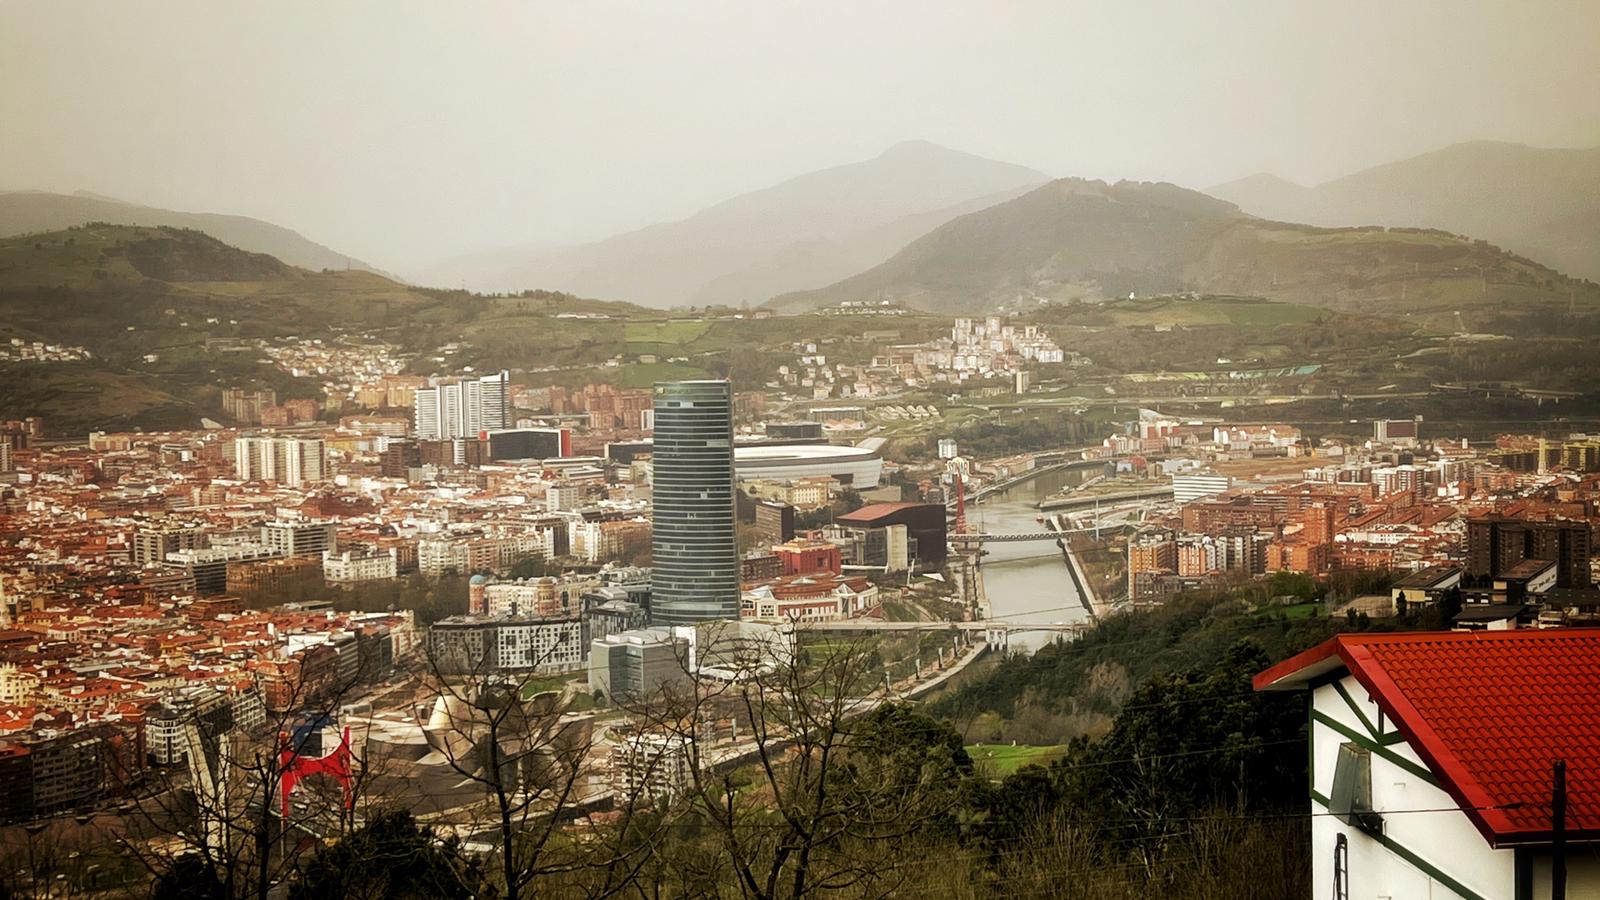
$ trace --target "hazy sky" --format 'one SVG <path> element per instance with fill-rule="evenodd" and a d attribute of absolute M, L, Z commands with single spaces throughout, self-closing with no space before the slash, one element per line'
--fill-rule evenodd
<path fill-rule="evenodd" d="M 1564 147 L 1600 143 L 1600 2 L 1288 0 L 1252 2 L 818 2 L 428 2 L 78 2 L 0 0 L 0 187 L 92 191 L 171 208 L 257 215 L 380 265 L 410 271 L 441 256 L 528 241 L 575 241 L 690 213 L 703 205 L 816 168 L 871 157 L 899 140 L 919 138 L 1064 175 L 1168 180 L 1199 188 L 1264 169 L 1310 183 L 1463 140 L 1485 138 Z"/>

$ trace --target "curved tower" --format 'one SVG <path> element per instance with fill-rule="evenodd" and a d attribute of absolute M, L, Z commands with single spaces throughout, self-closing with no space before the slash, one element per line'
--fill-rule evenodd
<path fill-rule="evenodd" d="M 739 563 L 736 542 L 731 385 L 725 380 L 658 382 L 654 387 L 653 502 L 651 623 L 670 625 L 739 617 Z"/>

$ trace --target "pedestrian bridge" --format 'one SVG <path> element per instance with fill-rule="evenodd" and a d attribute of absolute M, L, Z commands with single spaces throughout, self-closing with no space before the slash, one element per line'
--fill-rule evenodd
<path fill-rule="evenodd" d="M 947 541 L 952 544 L 959 545 L 1006 542 L 1030 542 L 1057 541 L 1063 536 L 1099 532 L 1116 531 L 1126 526 L 1119 523 L 1070 529 L 1029 532 L 999 533 L 977 532 L 954 532 L 947 534 Z"/>
<path fill-rule="evenodd" d="M 1049 531 L 1039 532 L 1003 533 L 958 532 L 948 534 L 947 538 L 949 542 L 957 544 L 1006 542 L 1053 541 L 1060 539 L 1062 532 Z"/>

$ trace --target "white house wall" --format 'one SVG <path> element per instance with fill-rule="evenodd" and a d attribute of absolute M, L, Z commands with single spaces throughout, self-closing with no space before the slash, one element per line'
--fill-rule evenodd
<path fill-rule="evenodd" d="M 1338 682 L 1314 688 L 1311 719 L 1313 898 L 1333 897 L 1333 856 L 1337 834 L 1347 835 L 1350 900 L 1442 900 L 1449 897 L 1470 900 L 1513 900 L 1515 885 L 1515 851 L 1492 850 L 1453 798 L 1434 783 L 1424 764 L 1352 675 L 1347 675 Z M 1372 800 L 1375 810 L 1384 817 L 1384 835 L 1378 839 L 1326 813 L 1339 746 L 1357 738 L 1371 751 Z M 1448 810 L 1440 812 L 1414 812 L 1410 810 Z"/>

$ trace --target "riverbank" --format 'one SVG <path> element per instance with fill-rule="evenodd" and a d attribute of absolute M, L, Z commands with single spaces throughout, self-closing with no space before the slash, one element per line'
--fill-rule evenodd
<path fill-rule="evenodd" d="M 1111 610 L 1101 602 L 1098 592 L 1089 580 L 1068 538 L 1059 541 L 1069 576 L 1085 609 L 1091 618 L 1097 621 Z"/>

